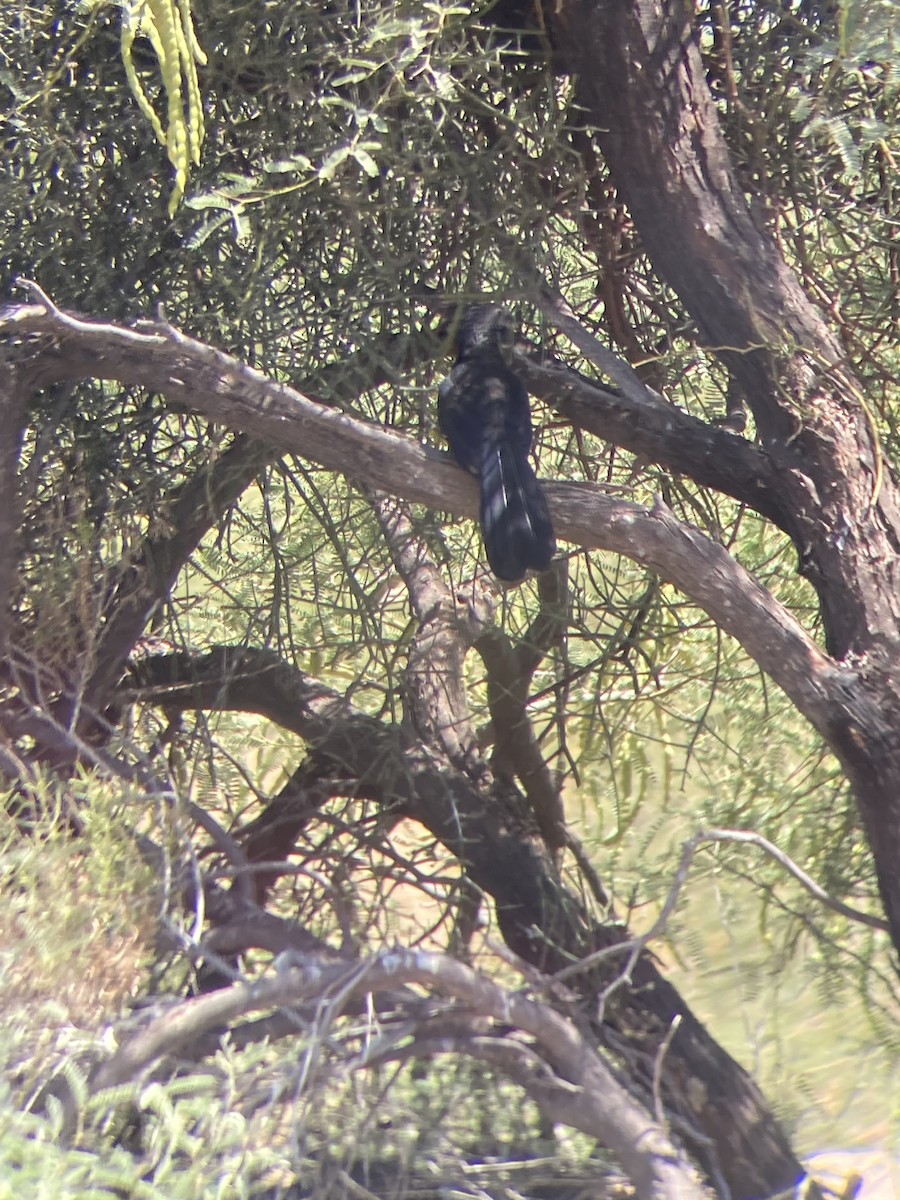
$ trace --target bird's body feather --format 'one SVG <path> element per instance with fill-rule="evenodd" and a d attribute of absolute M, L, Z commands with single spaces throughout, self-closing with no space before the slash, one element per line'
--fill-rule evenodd
<path fill-rule="evenodd" d="M 439 390 L 439 422 L 458 463 L 481 479 L 481 522 L 488 561 L 495 574 L 504 581 L 521 580 L 528 569 L 546 571 L 555 550 L 553 530 L 545 497 L 529 461 L 532 433 L 528 395 L 522 383 L 504 361 L 510 330 L 508 313 L 492 306 L 479 305 L 469 308 L 461 322 L 457 340 L 458 360 Z"/>

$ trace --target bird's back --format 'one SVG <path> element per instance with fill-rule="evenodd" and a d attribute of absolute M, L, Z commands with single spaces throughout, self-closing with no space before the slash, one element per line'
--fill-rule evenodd
<path fill-rule="evenodd" d="M 457 461 L 468 470 L 479 472 L 484 442 L 508 441 L 515 449 L 527 454 L 530 448 L 532 432 L 527 392 L 517 377 L 497 358 L 485 355 L 458 362 L 440 386 L 438 413 L 439 424 Z"/>
<path fill-rule="evenodd" d="M 529 569 L 546 570 L 555 551 L 554 535 L 546 500 L 529 461 L 532 431 L 527 390 L 506 362 L 514 331 L 508 313 L 492 305 L 472 306 L 463 316 L 457 336 L 458 360 L 439 389 L 438 420 L 458 464 L 479 477 L 481 485 L 481 523 L 488 560 L 498 579 L 520 581 Z"/>

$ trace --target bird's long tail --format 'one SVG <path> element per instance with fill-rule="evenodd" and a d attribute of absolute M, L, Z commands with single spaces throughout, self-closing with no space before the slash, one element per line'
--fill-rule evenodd
<path fill-rule="evenodd" d="M 528 569 L 542 571 L 548 568 L 555 549 L 554 532 L 544 494 L 525 453 L 518 451 L 506 440 L 487 442 L 484 446 L 480 473 L 481 491 L 481 521 L 487 558 L 494 574 L 504 581 L 517 581 L 523 578 Z"/>

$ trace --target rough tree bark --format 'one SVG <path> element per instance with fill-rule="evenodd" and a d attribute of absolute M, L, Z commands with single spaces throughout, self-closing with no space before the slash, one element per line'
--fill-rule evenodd
<path fill-rule="evenodd" d="M 900 948 L 900 634 L 900 495 L 893 466 L 883 460 L 871 413 L 839 343 L 785 261 L 774 240 L 754 217 L 736 176 L 707 83 L 688 8 L 661 0 L 567 0 L 544 8 L 561 66 L 579 77 L 579 94 L 617 188 L 626 202 L 654 266 L 677 292 L 711 349 L 728 367 L 754 416 L 762 448 L 760 479 L 741 482 L 741 499 L 788 532 L 797 548 L 803 573 L 817 590 L 829 653 L 846 668 L 827 721 L 816 725 L 840 760 L 852 784 L 870 844 L 895 947 Z M 670 467 L 698 477 L 690 462 L 667 456 Z M 625 425 L 616 440 L 626 447 L 636 441 Z"/>

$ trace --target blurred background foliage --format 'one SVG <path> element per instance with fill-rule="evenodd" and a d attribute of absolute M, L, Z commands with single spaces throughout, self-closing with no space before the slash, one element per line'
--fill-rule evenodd
<path fill-rule="evenodd" d="M 528 304 L 522 281 L 535 268 L 563 291 L 586 325 L 621 351 L 669 400 L 710 421 L 729 407 L 727 381 L 644 253 L 549 44 L 533 33 L 524 49 L 490 5 L 327 0 L 304 4 L 193 0 L 193 24 L 206 60 L 196 68 L 206 127 L 200 157 L 170 218 L 175 182 L 169 158 L 129 88 L 120 43 L 122 8 L 111 3 L 17 4 L 0 2 L 0 279 L 34 278 L 59 305 L 113 320 L 155 313 L 276 378 L 328 395 L 327 368 L 385 335 L 436 324 L 435 297 L 505 296 L 529 341 L 594 374 Z M 276 1096 L 302 1086 L 261 1049 L 220 1054 L 208 1073 L 123 1098 L 143 1115 L 143 1160 L 119 1151 L 130 1135 L 89 1104 L 73 1148 L 50 1170 L 63 1115 L 27 1113 L 36 1077 L 67 1069 L 125 1001 L 187 985 L 182 953 L 194 935 L 133 849 L 135 836 L 151 835 L 177 855 L 210 853 L 183 814 L 96 777 L 76 782 L 91 804 L 78 842 L 62 828 L 52 780 L 33 784 L 38 841 L 25 848 L 10 828 L 2 834 L 2 1005 L 23 1015 L 4 1031 L 8 1084 L 0 1115 L 0 1171 L 57 1180 L 46 1195 L 84 1195 L 131 1187 L 134 1195 L 241 1195 L 313 1169 L 319 1194 L 337 1195 L 349 1157 L 323 1185 L 322 1136 L 380 1105 L 364 1135 L 409 1163 L 442 1156 L 401 1114 L 422 1112 L 416 1088 L 472 1101 L 472 1078 L 402 1073 L 391 1092 L 370 1079 L 336 1083 L 328 1114 L 282 1130 Z M 702 612 L 630 561 L 571 549 L 568 638 L 536 675 L 531 717 L 575 825 L 623 916 L 645 928 L 669 889 L 681 839 L 703 826 L 752 828 L 772 839 L 835 895 L 865 908 L 875 895 L 871 866 L 841 772 L 785 700 Z M 898 30 L 892 2 L 716 1 L 695 12 L 709 77 L 743 186 L 804 282 L 838 327 L 890 456 L 898 453 Z M 880 1080 L 897 1048 L 889 985 L 879 973 L 876 941 L 824 912 L 767 857 L 722 844 L 700 853 L 665 949 L 677 983 L 722 1041 L 757 1072 L 803 1140 L 895 1137 L 900 1114 L 886 1082 L 846 1116 L 864 1052 Z M 367 499 L 340 477 L 291 457 L 271 461 L 194 554 L 153 626 L 157 636 L 197 649 L 224 642 L 269 647 L 373 713 L 396 720 L 411 626 L 407 601 Z M 166 527 L 176 489 L 217 462 L 233 438 L 138 391 L 98 383 L 48 391 L 36 401 L 22 463 L 24 510 L 17 604 L 36 656 L 88 655 L 107 597 L 146 537 Z M 255 718 L 207 714 L 171 720 L 151 709 L 129 713 L 120 736 L 136 757 L 164 763 L 181 802 L 197 802 L 232 830 L 247 825 L 301 758 L 299 739 Z M 660 491 L 676 513 L 723 542 L 815 633 L 816 607 L 783 536 L 735 504 L 536 412 L 539 473 L 602 483 L 641 502 Z M 457 887 L 453 865 L 415 829 L 392 830 L 351 801 L 326 808 L 298 856 L 355 883 L 357 932 L 376 941 L 397 933 L 447 941 L 420 898 Z M 360 414 L 439 445 L 433 397 L 445 360 L 421 363 L 341 402 Z M 472 577 L 481 548 L 473 525 L 422 512 L 417 526 L 455 586 Z M 454 1132 L 458 1153 L 507 1156 L 543 1144 L 533 1111 L 512 1102 L 521 1115 L 488 1151 L 478 1131 Z M 317 914 L 322 937 L 338 932 L 316 880 L 282 879 L 273 904 L 288 914 Z M 166 109 L 166 91 L 151 41 L 139 34 L 130 50 L 135 73 L 157 113 Z M 533 583 L 498 598 L 497 622 L 517 637 L 537 611 Z M 798 1073 L 796 1027 L 806 1025 L 810 1068 L 842 1078 L 832 1091 Z M 484 706 L 483 667 L 473 654 L 467 665 L 472 703 Z M 483 1078 L 476 1088 L 492 1118 L 510 1107 Z M 101 1148 L 108 1183 L 94 1176 L 79 1155 Z"/>

